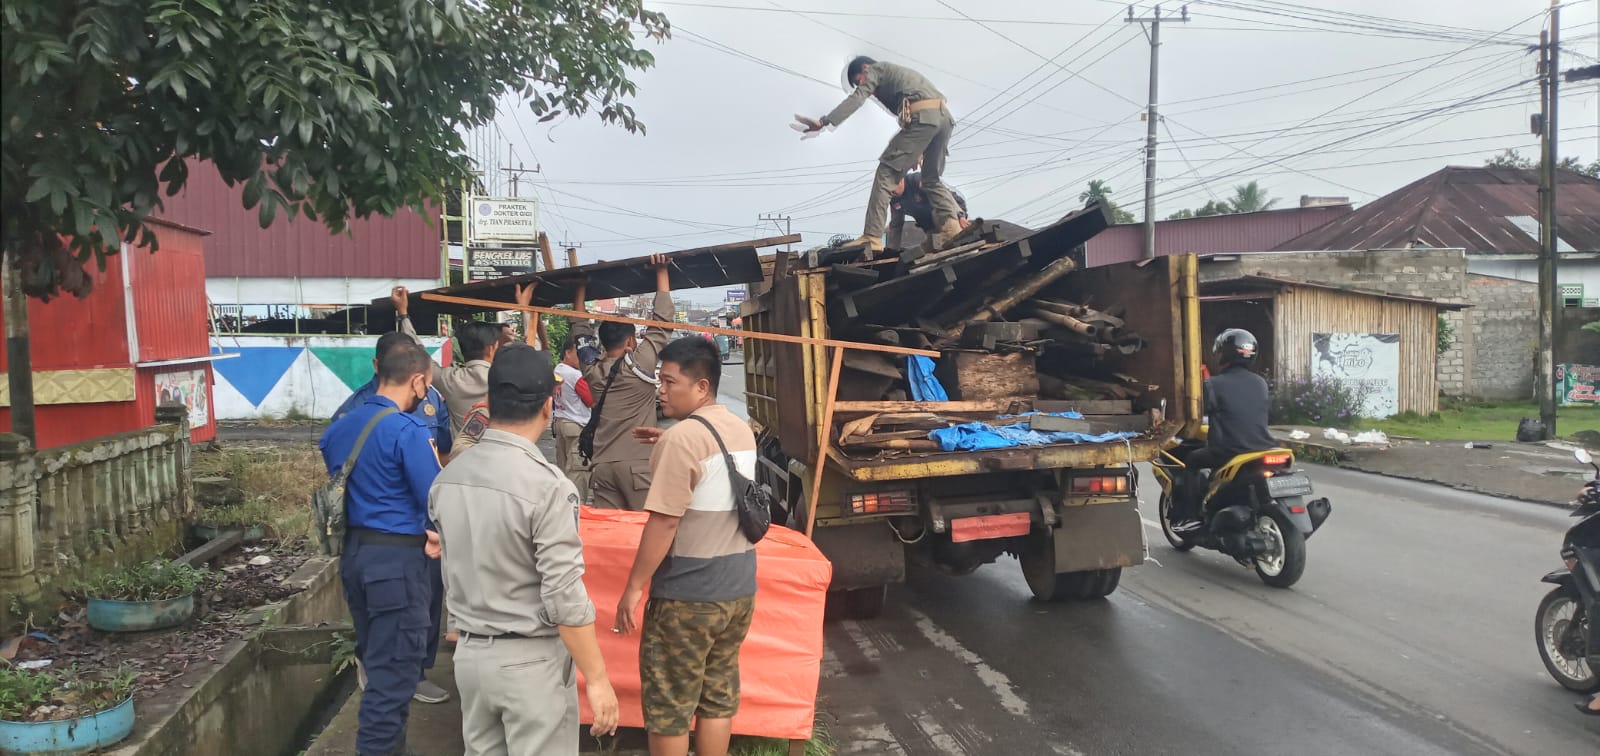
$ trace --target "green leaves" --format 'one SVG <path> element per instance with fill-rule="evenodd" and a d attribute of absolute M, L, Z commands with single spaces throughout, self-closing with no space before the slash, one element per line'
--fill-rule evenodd
<path fill-rule="evenodd" d="M 346 4 L 309 0 L 7 0 L 0 8 L 0 64 L 6 68 L 5 97 L 0 99 L 5 254 L 23 258 L 29 294 L 88 293 L 89 280 L 71 261 L 101 263 L 126 241 L 155 248 L 145 218 L 185 185 L 190 169 L 215 170 L 243 190 L 242 201 L 263 225 L 302 212 L 338 231 L 352 219 L 438 201 L 443 186 L 459 184 L 471 170 L 459 132 L 492 121 L 505 95 L 517 95 L 540 119 L 592 115 L 636 133 L 644 129 L 626 99 L 636 88 L 631 77 L 655 62 L 642 43 L 669 36 L 668 20 L 634 0 L 400 0 L 390 3 Z"/>

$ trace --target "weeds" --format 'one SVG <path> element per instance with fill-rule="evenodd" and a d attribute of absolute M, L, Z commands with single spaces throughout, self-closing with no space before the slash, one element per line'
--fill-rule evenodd
<path fill-rule="evenodd" d="M 134 692 L 136 673 L 123 666 L 107 678 L 92 678 L 79 676 L 74 669 L 59 673 L 43 670 L 25 670 L 0 666 L 0 720 L 15 721 L 37 721 L 60 720 L 90 715 L 113 707 L 125 701 Z"/>
<path fill-rule="evenodd" d="M 1347 384 L 1324 378 L 1316 378 L 1309 380 L 1301 379 L 1274 387 L 1271 398 L 1270 417 L 1272 424 L 1300 424 L 1330 427 L 1339 427 L 1352 425 L 1361 418 L 1365 397 Z"/>
<path fill-rule="evenodd" d="M 156 561 L 134 565 L 95 576 L 80 585 L 77 591 L 87 597 L 123 601 L 144 601 L 167 600 L 193 594 L 212 574 L 208 571 L 180 563 Z"/>
<path fill-rule="evenodd" d="M 239 491 L 244 503 L 225 507 L 210 507 L 200 514 L 200 520 L 223 525 L 266 524 L 282 546 L 290 546 L 313 538 L 313 525 L 309 503 L 312 492 L 326 480 L 326 470 L 317 449 L 309 444 L 264 446 L 237 446 L 195 457 L 195 474 L 227 477 Z"/>
<path fill-rule="evenodd" d="M 789 752 L 789 741 L 779 739 L 738 736 L 732 741 L 729 753 L 733 756 L 786 756 Z M 804 752 L 805 756 L 833 756 L 836 752 L 837 747 L 825 722 L 819 717 L 814 722 L 812 737 L 806 741 Z"/>

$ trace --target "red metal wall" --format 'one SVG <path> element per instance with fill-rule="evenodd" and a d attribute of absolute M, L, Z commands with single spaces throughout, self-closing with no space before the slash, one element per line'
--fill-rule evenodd
<path fill-rule="evenodd" d="M 1267 251 L 1281 243 L 1352 212 L 1350 205 L 1287 209 L 1156 222 L 1155 252 L 1159 256 L 1190 253 L 1201 255 Z M 1086 266 L 1091 267 L 1138 260 L 1142 257 L 1143 226 L 1138 224 L 1114 225 L 1086 243 Z"/>
<path fill-rule="evenodd" d="M 268 229 L 260 228 L 257 209 L 245 210 L 242 200 L 243 184 L 229 187 L 211 163 L 193 162 L 185 189 L 173 197 L 164 197 L 161 217 L 213 233 L 205 241 L 207 274 L 214 278 L 241 277 L 272 277 L 439 278 L 441 232 L 434 213 L 433 220 L 404 208 L 388 219 L 380 216 L 351 221 L 346 234 L 333 234 L 322 223 L 280 213 Z"/>
<path fill-rule="evenodd" d="M 136 248 L 124 252 L 133 288 L 135 321 L 140 347 L 139 362 L 174 360 L 209 356 L 209 345 L 202 232 L 158 221 L 154 227 L 161 240 L 158 253 Z M 48 303 L 33 299 L 29 305 L 29 326 L 32 366 L 36 372 L 96 368 L 133 368 L 128 339 L 128 302 L 122 273 L 124 257 L 108 257 L 105 270 L 90 269 L 95 286 L 84 300 L 70 295 L 52 298 Z M 135 399 L 129 402 L 36 405 L 37 447 L 50 448 L 146 427 L 155 424 L 154 374 L 166 370 L 206 370 L 207 404 L 211 405 L 211 369 L 208 361 L 177 365 L 140 368 L 135 373 Z M 193 441 L 206 441 L 215 437 L 215 421 L 192 432 Z M 10 407 L 0 407 L 0 427 L 10 430 Z M 0 350 L 0 369 L 8 370 L 4 350 Z"/>

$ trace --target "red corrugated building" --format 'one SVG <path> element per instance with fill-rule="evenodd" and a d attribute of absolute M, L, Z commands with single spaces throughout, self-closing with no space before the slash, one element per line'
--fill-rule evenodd
<path fill-rule="evenodd" d="M 175 196 L 163 198 L 162 218 L 214 232 L 206 241 L 207 291 L 213 305 L 332 305 L 365 304 L 388 293 L 392 286 L 403 285 L 419 290 L 439 286 L 441 271 L 441 235 L 437 213 L 425 215 L 403 208 L 390 217 L 375 216 L 350 221 L 347 233 L 335 234 L 320 222 L 280 212 L 268 229 L 261 229 L 257 209 L 244 209 L 242 184 L 228 187 L 212 163 L 192 162 L 185 188 Z"/>
<path fill-rule="evenodd" d="M 1155 250 L 1157 256 L 1191 253 L 1202 255 L 1265 251 L 1275 249 L 1279 244 L 1351 213 L 1351 204 L 1344 204 L 1294 208 L 1161 221 L 1155 223 Z M 1114 226 L 1097 235 L 1086 244 L 1086 268 L 1141 259 L 1143 246 L 1143 224 L 1124 224 Z"/>
<path fill-rule="evenodd" d="M 212 412 L 212 374 L 205 289 L 206 263 L 202 241 L 207 232 L 163 220 L 150 222 L 159 240 L 158 253 L 127 245 L 100 270 L 91 267 L 94 290 L 83 300 L 70 295 L 29 302 L 29 327 L 39 448 L 51 448 L 154 425 L 157 403 L 174 402 L 189 406 L 193 441 L 209 441 L 216 436 Z M 10 429 L 10 396 L 4 381 L 0 380 L 5 400 L 0 408 L 0 425 Z M 9 369 L 1 352 L 0 369 Z"/>

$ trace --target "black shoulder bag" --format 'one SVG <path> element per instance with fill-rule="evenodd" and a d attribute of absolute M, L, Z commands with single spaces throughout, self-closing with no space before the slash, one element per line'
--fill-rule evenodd
<path fill-rule="evenodd" d="M 753 544 L 759 542 L 766 534 L 771 526 L 773 494 L 768 487 L 755 484 L 739 472 L 721 437 L 709 421 L 697 415 L 691 415 L 691 418 L 701 423 L 713 436 L 724 458 L 741 532 Z"/>
<path fill-rule="evenodd" d="M 609 372 L 606 384 L 591 410 L 591 416 L 588 422 L 581 431 L 578 440 L 578 449 L 586 464 L 591 463 L 594 455 L 594 445 L 596 432 L 600 421 L 606 397 L 617 379 L 626 356 L 617 359 Z"/>

